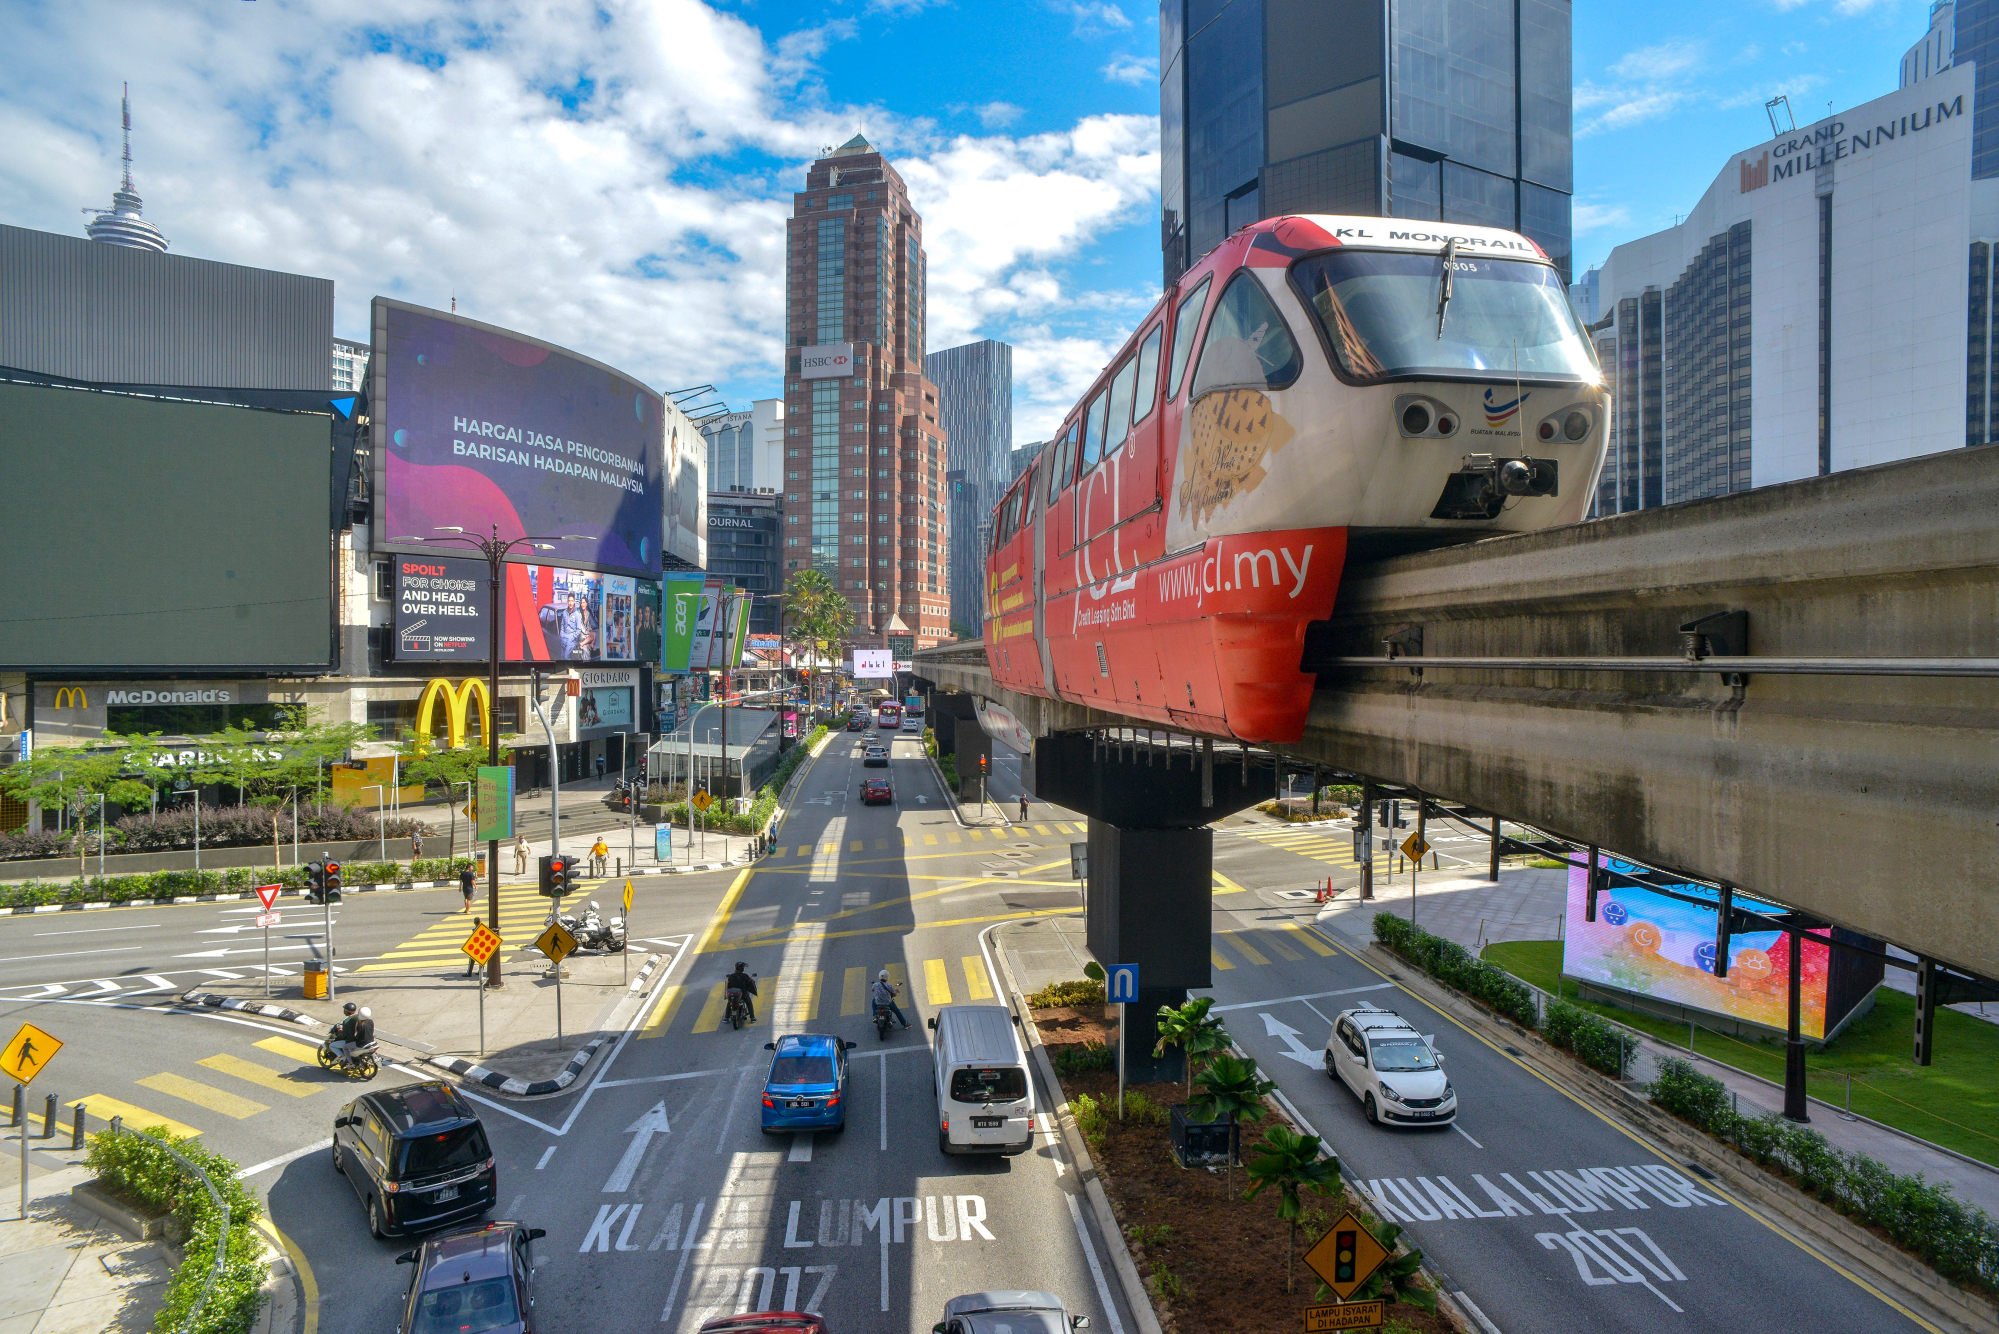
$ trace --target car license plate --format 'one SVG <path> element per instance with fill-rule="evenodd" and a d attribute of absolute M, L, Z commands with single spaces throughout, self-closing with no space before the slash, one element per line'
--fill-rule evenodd
<path fill-rule="evenodd" d="M 812 1100 L 807 1098 L 795 1098 L 791 1100 L 790 1105 L 793 1109 L 809 1109 L 814 1105 Z"/>
<path fill-rule="evenodd" d="M 1417 1110 L 1411 1110 L 1405 1114 L 1413 1119 L 1435 1119 L 1441 1114 L 1435 1111 Z"/>
<path fill-rule="evenodd" d="M 448 1186 L 441 1188 L 437 1193 L 436 1198 L 439 1203 L 455 1200 L 460 1194 L 458 1186 Z"/>
<path fill-rule="evenodd" d="M 1004 1117 L 974 1116 L 972 1122 L 975 1129 L 993 1130 L 1001 1128 L 1004 1123 Z"/>

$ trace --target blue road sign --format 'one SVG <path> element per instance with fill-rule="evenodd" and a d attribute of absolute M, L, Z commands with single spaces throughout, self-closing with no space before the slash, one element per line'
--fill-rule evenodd
<path fill-rule="evenodd" d="M 1107 971 L 1108 1002 L 1118 1004 L 1137 1003 L 1139 986 L 1139 967 L 1135 964 L 1118 964 L 1110 967 Z"/>
<path fill-rule="evenodd" d="M 670 861 L 672 857 L 672 826 L 663 823 L 655 826 L 655 861 L 664 862 Z"/>

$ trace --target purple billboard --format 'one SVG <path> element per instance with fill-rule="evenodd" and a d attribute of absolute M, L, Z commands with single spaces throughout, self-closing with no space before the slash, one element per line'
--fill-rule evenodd
<path fill-rule="evenodd" d="M 546 554 L 567 564 L 641 576 L 661 571 L 664 411 L 662 397 L 629 376 L 560 348 L 455 316 L 376 297 L 373 306 L 374 377 L 371 386 L 376 487 L 376 539 L 394 550 L 400 537 L 430 537 L 439 527 L 458 526 L 476 536 L 579 536 Z"/>

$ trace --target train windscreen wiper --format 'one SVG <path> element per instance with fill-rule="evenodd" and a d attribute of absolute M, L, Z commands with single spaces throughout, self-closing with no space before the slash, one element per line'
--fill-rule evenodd
<path fill-rule="evenodd" d="M 1444 331 L 1448 308 L 1453 294 L 1453 269 L 1458 243 L 1456 237 L 1448 240 L 1442 253 L 1442 268 L 1437 306 L 1437 338 L 1441 341 Z"/>

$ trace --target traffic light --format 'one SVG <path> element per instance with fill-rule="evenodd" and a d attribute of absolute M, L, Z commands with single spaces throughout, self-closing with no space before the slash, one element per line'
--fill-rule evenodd
<path fill-rule="evenodd" d="M 1334 1262 L 1335 1282 L 1343 1284 L 1354 1282 L 1357 1264 L 1357 1233 L 1352 1230 L 1342 1230 L 1336 1233 L 1336 1246 Z"/>
<path fill-rule="evenodd" d="M 323 898 L 325 886 L 325 869 L 322 862 L 316 861 L 307 867 L 308 898 L 317 901 Z"/>
<path fill-rule="evenodd" d="M 339 862 L 327 859 L 324 863 L 323 878 L 323 888 L 325 897 L 336 900 L 341 896 L 342 884 L 342 868 Z"/>
<path fill-rule="evenodd" d="M 978 757 L 978 766 L 979 772 L 983 775 L 989 773 L 990 762 L 990 758 L 988 754 L 980 754 Z"/>
<path fill-rule="evenodd" d="M 576 858 L 564 856 L 542 856 L 539 861 L 539 893 L 548 897 L 562 897 L 573 890 L 576 871 Z"/>

